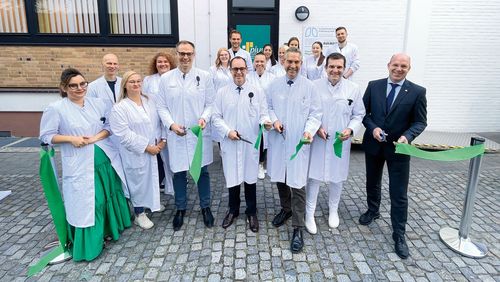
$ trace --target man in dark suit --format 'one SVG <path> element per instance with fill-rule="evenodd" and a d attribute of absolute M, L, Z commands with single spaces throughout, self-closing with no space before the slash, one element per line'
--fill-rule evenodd
<path fill-rule="evenodd" d="M 389 77 L 369 82 L 363 98 L 366 111 L 363 123 L 366 128 L 363 139 L 363 147 L 365 151 L 367 203 L 368 209 L 359 219 L 359 224 L 368 225 L 380 216 L 379 210 L 381 198 L 381 182 L 384 163 L 387 162 L 389 177 L 389 189 L 391 204 L 390 212 L 393 231 L 392 236 L 395 242 L 395 250 L 398 256 L 405 259 L 410 255 L 405 239 L 405 228 L 407 220 L 407 211 L 408 207 L 407 192 L 409 176 L 410 157 L 406 155 L 396 154 L 393 142 L 411 143 L 427 126 L 426 93 L 426 89 L 407 80 L 406 76 L 411 68 L 409 55 L 399 53 L 392 56 L 388 65 Z"/>

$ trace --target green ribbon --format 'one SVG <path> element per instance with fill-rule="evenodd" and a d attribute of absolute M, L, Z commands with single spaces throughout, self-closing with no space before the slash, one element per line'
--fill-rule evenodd
<path fill-rule="evenodd" d="M 40 163 L 39 174 L 43 189 L 54 224 L 59 241 L 59 247 L 53 250 L 43 257 L 34 265 L 28 269 L 28 277 L 32 276 L 40 271 L 53 259 L 64 252 L 68 239 L 66 216 L 63 201 L 59 189 L 59 187 L 52 164 L 51 159 L 55 155 L 54 148 L 47 150 L 42 149 L 40 152 Z"/>
<path fill-rule="evenodd" d="M 254 148 L 257 150 L 259 150 L 262 139 L 263 132 L 264 128 L 264 126 L 262 123 L 259 128 L 259 131 L 258 136 L 255 142 Z"/>
<path fill-rule="evenodd" d="M 290 157 L 290 160 L 293 160 L 297 155 L 300 150 L 304 144 L 310 144 L 310 140 L 303 138 L 302 138 L 296 146 L 296 150 L 294 154 Z"/>
<path fill-rule="evenodd" d="M 196 183 L 198 183 L 199 178 L 201 174 L 201 168 L 203 153 L 203 139 L 202 128 L 198 125 L 191 127 L 191 131 L 197 136 L 197 142 L 194 154 L 189 171 L 190 174 Z"/>
<path fill-rule="evenodd" d="M 52 250 L 38 261 L 35 265 L 31 266 L 28 271 L 28 277 L 30 277 L 40 272 L 45 266 L 58 256 L 64 253 L 64 248 L 61 244 L 59 246 Z"/>
<path fill-rule="evenodd" d="M 479 155 L 484 154 L 484 144 L 481 144 L 463 148 L 455 149 L 444 151 L 438 151 L 434 152 L 426 151 L 419 149 L 411 145 L 403 143 L 396 143 L 396 153 L 408 155 L 424 159 L 438 161 L 458 161 L 467 160 L 475 157 Z"/>
<path fill-rule="evenodd" d="M 333 147 L 335 155 L 339 158 L 342 158 L 342 144 L 343 140 L 338 137 L 341 137 L 343 133 L 337 132 L 335 134 L 335 140 L 333 144 Z"/>

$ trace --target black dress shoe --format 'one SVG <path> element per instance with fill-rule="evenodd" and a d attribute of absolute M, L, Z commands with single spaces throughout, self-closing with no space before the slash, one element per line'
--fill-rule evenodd
<path fill-rule="evenodd" d="M 247 222 L 248 220 L 250 230 L 255 233 L 259 231 L 259 223 L 256 215 L 247 215 Z"/>
<path fill-rule="evenodd" d="M 274 218 L 272 222 L 272 223 L 275 227 L 279 227 L 285 223 L 292 215 L 292 211 L 286 212 L 284 211 L 286 210 L 281 209 L 281 210 Z"/>
<path fill-rule="evenodd" d="M 302 229 L 298 228 L 295 228 L 293 232 L 293 236 L 291 242 L 291 252 L 294 253 L 300 253 L 302 249 L 304 244 L 303 240 L 303 236 Z"/>
<path fill-rule="evenodd" d="M 374 220 L 380 218 L 380 213 L 376 212 L 373 212 L 369 210 L 365 212 L 365 213 L 361 215 L 359 219 L 359 223 L 362 225 L 367 225 L 371 224 Z"/>
<path fill-rule="evenodd" d="M 209 228 L 213 227 L 214 223 L 214 218 L 210 209 L 210 207 L 206 207 L 201 210 L 203 216 L 204 224 L 205 224 L 207 228 L 208 226 Z"/>
<path fill-rule="evenodd" d="M 402 259 L 407 259 L 409 256 L 409 250 L 405 240 L 404 235 L 400 235 L 398 236 L 393 236 L 395 243 L 395 251 L 398 256 Z"/>
<path fill-rule="evenodd" d="M 173 222 L 173 227 L 174 231 L 179 231 L 183 224 L 183 219 L 185 215 L 186 210 L 177 210 L 177 211 L 174 217 Z"/>
<path fill-rule="evenodd" d="M 222 225 L 223 228 L 225 229 L 232 225 L 234 221 L 238 216 L 238 214 L 233 214 L 235 213 L 228 212 L 223 220 Z"/>

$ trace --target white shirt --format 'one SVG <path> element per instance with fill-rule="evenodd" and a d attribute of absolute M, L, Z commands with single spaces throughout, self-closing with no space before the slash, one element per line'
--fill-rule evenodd
<path fill-rule="evenodd" d="M 293 188 L 301 188 L 306 185 L 310 146 L 304 145 L 294 160 L 289 159 L 295 152 L 295 147 L 303 137 L 304 132 L 309 132 L 313 137 L 320 125 L 322 113 L 319 96 L 313 83 L 299 74 L 291 86 L 287 84 L 288 78 L 285 76 L 277 78 L 271 82 L 267 96 L 268 100 L 269 113 L 272 123 L 278 120 L 284 125 L 284 131 L 283 135 L 274 130 L 270 131 L 268 136 L 269 142 L 268 154 L 267 158 L 268 166 L 267 170 L 272 182 L 282 182 Z"/>
<path fill-rule="evenodd" d="M 360 61 L 358 51 L 358 47 L 354 44 L 347 42 L 345 46 L 341 49 L 337 43 L 329 47 L 324 54 L 327 56 L 335 52 L 340 53 L 345 56 L 346 60 L 346 64 L 344 73 L 350 69 L 353 71 L 353 75 L 359 69 L 360 65 Z M 348 78 L 351 80 L 352 76 Z"/>
<path fill-rule="evenodd" d="M 286 74 L 286 72 L 284 68 L 284 66 L 279 63 L 278 63 L 272 67 L 270 71 L 272 73 L 277 77 L 278 77 L 282 76 Z"/>
<path fill-rule="evenodd" d="M 118 77 L 114 86 L 115 93 L 112 92 L 104 76 L 102 76 L 88 84 L 86 97 L 92 97 L 101 98 L 106 104 L 106 111 L 110 111 L 112 107 L 119 99 L 120 92 L 121 86 L 121 77 Z"/>
<path fill-rule="evenodd" d="M 95 195 L 94 172 L 94 145 L 88 145 L 76 148 L 70 143 L 61 143 L 62 177 L 62 191 L 67 220 L 72 226 L 82 228 L 94 226 L 95 222 Z M 67 98 L 51 103 L 42 115 L 40 127 L 40 140 L 52 146 L 52 140 L 55 135 L 84 136 L 93 136 L 104 129 L 110 131 L 106 113 L 106 104 L 101 99 L 90 97 L 85 97 L 83 108 L 72 102 Z M 109 137 L 94 143 L 101 148 L 111 160 L 112 165 L 122 180 L 125 179 L 118 150 L 110 143 Z"/>
<path fill-rule="evenodd" d="M 226 185 L 228 188 L 241 184 L 243 181 L 247 183 L 252 184 L 257 182 L 259 155 L 259 150 L 253 148 L 259 132 L 259 125 L 270 120 L 268 113 L 267 104 L 265 95 L 260 88 L 247 82 L 241 86 L 241 91 L 236 90 L 238 86 L 233 83 L 224 87 L 217 93 L 214 105 L 214 113 L 212 119 L 213 125 L 213 129 L 217 131 L 219 135 L 224 137 L 220 144 L 221 148 L 224 175 L 226 180 Z M 236 130 L 241 136 L 254 144 L 249 144 L 243 141 L 235 141 L 228 138 L 228 135 L 231 130 Z"/>
<path fill-rule="evenodd" d="M 216 94 L 218 90 L 232 82 L 232 77 L 230 73 L 230 69 L 229 68 L 219 67 L 218 68 L 214 65 L 209 68 L 209 71 L 212 77 L 215 90 Z"/>
<path fill-rule="evenodd" d="M 142 102 L 142 106 L 138 106 L 136 103 L 128 98 L 123 99 L 113 107 L 110 115 L 110 124 L 113 134 L 118 137 L 120 144 L 120 153 L 122 160 L 131 202 L 134 207 L 145 207 L 155 211 L 160 210 L 160 201 L 159 182 L 157 157 L 145 152 L 148 145 L 154 145 L 161 141 L 162 129 L 159 117 L 156 109 L 154 100 L 150 98 L 141 97 Z"/>
<path fill-rule="evenodd" d="M 246 78 L 248 82 L 258 87 L 261 87 L 264 91 L 266 93 L 269 86 L 276 76 L 272 73 L 266 70 L 260 77 L 257 73 L 258 72 L 251 72 L 246 75 Z"/>
<path fill-rule="evenodd" d="M 233 51 L 231 47 L 228 51 L 232 59 L 233 58 L 238 56 L 244 58 L 246 62 L 248 71 L 253 71 L 253 65 L 250 53 L 245 50 L 241 48 L 236 52 Z"/>
<path fill-rule="evenodd" d="M 333 87 L 326 77 L 321 79 L 314 81 L 318 94 L 321 98 L 321 103 L 323 111 L 323 116 L 321 122 L 321 126 L 331 136 L 326 141 L 318 136 L 315 137 L 311 146 L 311 159 L 309 167 L 309 178 L 325 182 L 341 182 L 346 180 L 348 174 L 351 140 L 350 138 L 342 143 L 342 158 L 339 158 L 334 154 L 333 147 L 336 132 L 342 132 L 345 128 L 349 128 L 353 130 L 353 135 L 359 130 L 365 111 L 361 92 L 357 84 L 343 78 Z"/>
<path fill-rule="evenodd" d="M 303 64 L 301 68 L 301 73 L 305 76 L 310 80 L 315 80 L 320 79 L 323 75 L 323 73 L 326 73 L 325 69 L 326 57 L 320 66 L 316 65 L 318 64 L 319 57 L 315 59 L 314 55 L 310 55 L 305 58 Z"/>
<path fill-rule="evenodd" d="M 146 94 L 151 97 L 155 96 L 159 91 L 159 84 L 161 75 L 158 73 L 156 73 L 151 75 L 144 77 L 142 84 L 142 92 Z"/>
<path fill-rule="evenodd" d="M 167 130 L 167 142 L 170 160 L 170 165 L 173 172 L 188 171 L 194 154 L 197 141 L 197 137 L 187 128 L 198 125 L 198 121 L 201 117 L 206 121 L 207 126 L 203 131 L 203 153 L 202 166 L 210 164 L 213 160 L 213 151 L 211 139 L 210 124 L 210 120 L 212 112 L 212 106 L 215 94 L 212 79 L 209 73 L 197 68 L 193 68 L 185 75 L 177 68 L 166 73 L 161 77 L 157 108 L 161 119 Z M 186 127 L 187 134 L 184 136 L 179 136 L 169 129 L 173 123 Z"/>

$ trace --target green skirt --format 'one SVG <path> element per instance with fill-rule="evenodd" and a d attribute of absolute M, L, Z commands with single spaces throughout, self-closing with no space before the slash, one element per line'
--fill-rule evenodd
<path fill-rule="evenodd" d="M 94 144 L 94 172 L 95 194 L 95 222 L 94 226 L 83 228 L 74 227 L 68 224 L 69 232 L 69 237 L 72 247 L 73 261 L 90 261 L 96 258 L 102 251 L 104 244 L 104 237 L 109 236 L 114 240 L 118 240 L 122 231 L 126 228 L 131 226 L 131 218 L 128 205 L 122 189 L 122 184 L 121 180 L 111 165 L 111 162 L 102 149 Z"/>

